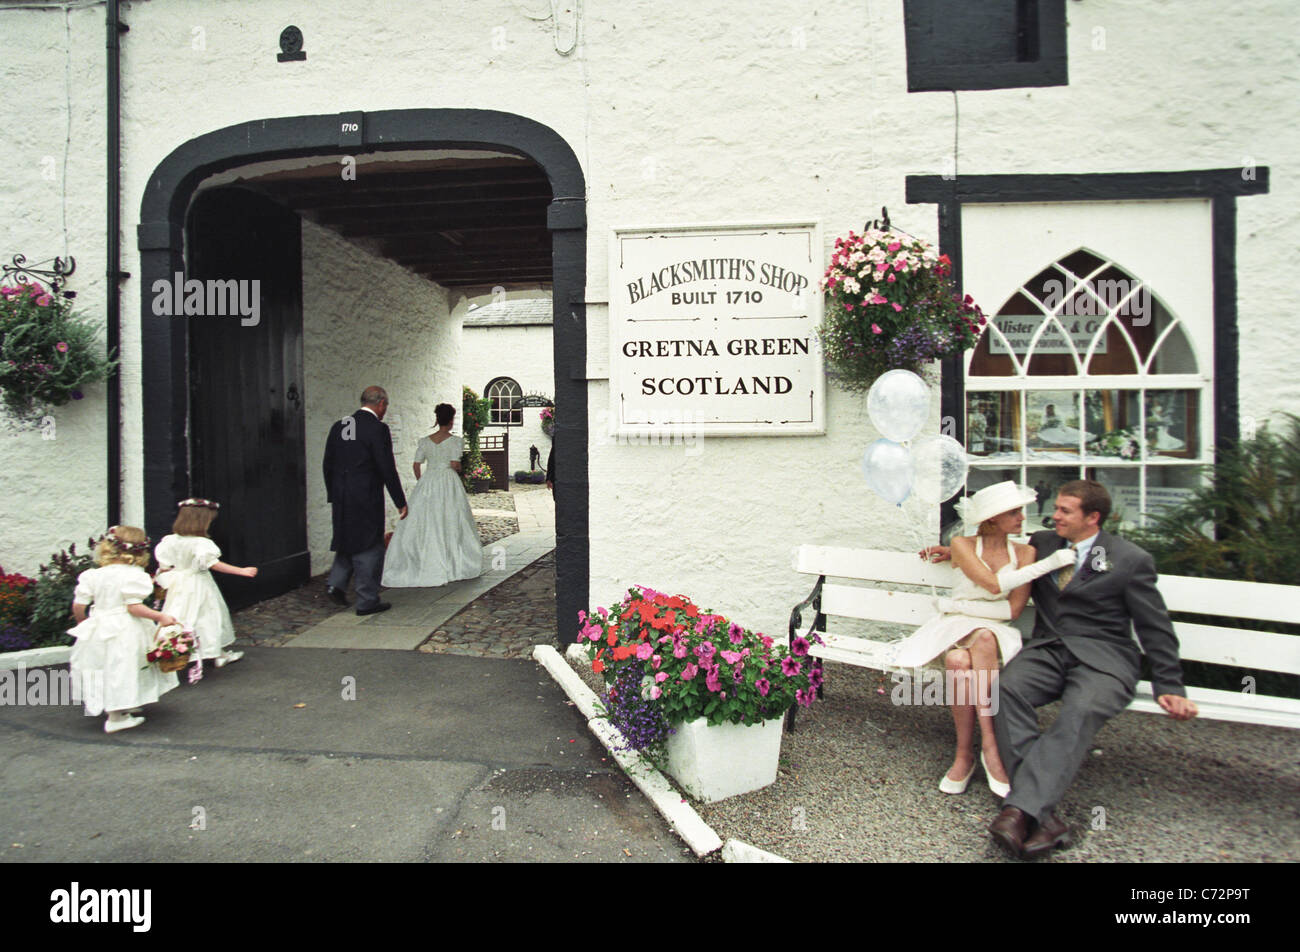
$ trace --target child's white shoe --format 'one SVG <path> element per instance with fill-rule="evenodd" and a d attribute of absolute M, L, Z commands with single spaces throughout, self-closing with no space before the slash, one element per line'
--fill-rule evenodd
<path fill-rule="evenodd" d="M 104 727 L 104 731 L 108 733 L 112 733 L 136 727 L 144 723 L 145 719 L 143 716 L 134 716 L 129 715 L 119 718 L 114 718 L 110 716 L 105 722 Z"/>
<path fill-rule="evenodd" d="M 214 663 L 217 668 L 222 668 L 227 664 L 235 662 L 241 659 L 245 654 L 241 651 L 225 651 L 222 655 L 215 659 Z"/>

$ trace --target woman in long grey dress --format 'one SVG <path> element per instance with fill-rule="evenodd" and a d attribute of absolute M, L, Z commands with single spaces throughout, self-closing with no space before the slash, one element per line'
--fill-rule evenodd
<path fill-rule="evenodd" d="M 433 587 L 482 574 L 482 550 L 475 521 L 459 475 L 463 441 L 450 433 L 456 410 L 448 404 L 439 404 L 435 411 L 439 427 L 436 432 L 419 440 L 414 459 L 414 472 L 418 482 L 410 496 L 408 517 L 397 524 L 387 550 L 382 581 L 384 587 Z"/>

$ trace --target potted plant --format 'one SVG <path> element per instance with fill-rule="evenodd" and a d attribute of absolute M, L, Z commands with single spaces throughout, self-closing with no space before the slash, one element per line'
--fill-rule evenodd
<path fill-rule="evenodd" d="M 488 491 L 491 487 L 493 476 L 492 470 L 475 449 L 462 464 L 462 477 L 468 484 L 468 491 L 472 493 L 480 493 Z"/>
<path fill-rule="evenodd" d="M 97 340 L 97 329 L 91 321 L 72 312 L 70 301 L 35 284 L 20 284 L 0 286 L 0 399 L 12 423 L 21 429 L 38 425 L 49 407 L 61 406 L 84 397 L 84 389 L 108 376 L 116 362 L 102 355 L 103 345 Z"/>
<path fill-rule="evenodd" d="M 809 642 L 799 636 L 790 648 L 698 606 L 684 596 L 671 596 L 637 585 L 613 608 L 579 613 L 579 642 L 585 646 L 593 671 L 603 675 L 607 688 L 607 712 L 632 746 L 660 760 L 686 791 L 707 803 L 767 786 L 776 780 L 783 715 L 795 703 L 810 705 L 822 678 L 820 661 L 808 656 Z"/>
<path fill-rule="evenodd" d="M 952 282 L 950 260 L 923 241 L 892 231 L 873 227 L 860 235 L 850 231 L 847 237 L 836 238 L 835 249 L 821 283 L 826 299 L 826 316 L 819 333 L 826 358 L 842 383 L 851 390 L 867 389 L 878 376 L 890 369 L 906 369 L 921 373 L 932 361 L 960 354 L 975 344 L 988 321 L 970 296 L 960 297 Z"/>
<path fill-rule="evenodd" d="M 33 646 L 31 627 L 32 598 L 37 581 L 18 573 L 7 573 L 0 566 L 0 651 L 24 650 Z"/>

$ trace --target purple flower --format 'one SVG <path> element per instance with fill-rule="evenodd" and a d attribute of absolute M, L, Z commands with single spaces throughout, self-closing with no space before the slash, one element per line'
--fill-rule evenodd
<path fill-rule="evenodd" d="M 733 667 L 733 681 L 738 684 L 744 681 L 743 665 L 738 664 Z"/>
<path fill-rule="evenodd" d="M 808 676 L 811 689 L 815 689 L 821 686 L 823 679 L 822 670 L 818 667 L 811 668 Z"/>
<path fill-rule="evenodd" d="M 716 652 L 716 649 L 712 642 L 706 641 L 694 649 L 694 654 L 703 662 L 707 664 L 713 657 Z"/>
<path fill-rule="evenodd" d="M 770 682 L 765 678 L 761 678 L 754 682 L 761 696 L 765 697 L 769 694 L 770 688 Z"/>
<path fill-rule="evenodd" d="M 733 622 L 730 625 L 728 631 L 729 638 L 731 642 L 737 644 L 743 642 L 743 629 L 737 624 Z"/>
<path fill-rule="evenodd" d="M 802 636 L 796 636 L 792 643 L 792 653 L 798 656 L 802 656 L 808 653 L 810 646 L 810 642 Z"/>
<path fill-rule="evenodd" d="M 799 704 L 809 708 L 814 700 L 812 690 L 806 691 L 802 689 L 797 689 L 796 694 L 796 699 Z"/>
<path fill-rule="evenodd" d="M 84 395 L 81 391 L 77 390 L 72 390 L 70 396 L 75 400 L 79 400 L 83 399 Z"/>
<path fill-rule="evenodd" d="M 791 657 L 784 657 L 781 662 L 781 667 L 784 674 L 789 677 L 798 675 L 801 671 L 801 666 L 800 662 L 796 661 Z"/>

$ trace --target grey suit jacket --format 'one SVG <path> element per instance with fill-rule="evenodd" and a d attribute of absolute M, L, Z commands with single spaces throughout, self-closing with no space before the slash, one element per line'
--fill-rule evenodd
<path fill-rule="evenodd" d="M 1029 644 L 1057 638 L 1083 663 L 1113 675 L 1132 688 L 1140 677 L 1140 655 L 1131 633 L 1134 629 L 1143 651 L 1151 661 L 1153 694 L 1185 695 L 1178 653 L 1178 642 L 1164 602 L 1155 584 L 1157 576 L 1153 558 L 1144 549 L 1102 530 L 1095 541 L 1084 564 L 1062 591 L 1051 573 L 1033 581 L 1032 593 L 1036 609 L 1036 620 Z M 1040 559 L 1069 544 L 1052 530 L 1036 532 L 1030 540 Z M 1106 570 L 1098 570 L 1105 556 Z"/>

